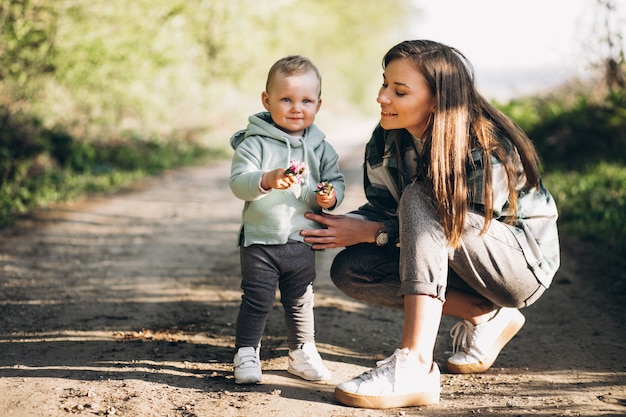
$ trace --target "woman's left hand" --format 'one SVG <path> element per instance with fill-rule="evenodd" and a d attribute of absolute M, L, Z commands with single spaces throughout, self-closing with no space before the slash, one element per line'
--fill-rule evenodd
<path fill-rule="evenodd" d="M 379 228 L 379 223 L 351 216 L 307 213 L 304 216 L 325 226 L 325 228 L 317 229 L 302 230 L 300 234 L 304 237 L 304 241 L 312 244 L 313 249 L 327 249 L 350 246 L 361 243 L 374 243 L 376 232 Z"/>

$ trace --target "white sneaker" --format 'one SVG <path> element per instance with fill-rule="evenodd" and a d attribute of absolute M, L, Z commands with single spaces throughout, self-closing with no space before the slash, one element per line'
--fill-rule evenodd
<path fill-rule="evenodd" d="M 262 373 L 260 365 L 259 350 L 252 347 L 240 347 L 234 357 L 234 375 L 236 384 L 253 384 L 261 382 L 262 377 Z"/>
<path fill-rule="evenodd" d="M 491 319 L 475 326 L 467 320 L 460 321 L 451 329 L 450 334 L 453 339 L 453 355 L 447 360 L 447 368 L 452 373 L 479 373 L 488 370 L 492 365 L 502 349 L 519 331 L 525 323 L 525 318 L 519 310 L 514 308 L 500 308 Z"/>
<path fill-rule="evenodd" d="M 396 350 L 393 355 L 377 363 L 377 367 L 365 372 L 356 378 L 339 384 L 335 390 L 335 398 L 340 402 L 346 405 L 363 408 L 389 408 L 430 405 L 438 403 L 441 389 L 440 384 L 440 370 L 434 361 L 430 372 L 424 375 L 419 368 L 418 363 L 408 357 L 408 348 Z"/>
<path fill-rule="evenodd" d="M 331 379 L 331 373 L 324 365 L 314 343 L 305 343 L 298 349 L 290 350 L 288 357 L 288 372 L 309 381 L 319 381 Z"/>

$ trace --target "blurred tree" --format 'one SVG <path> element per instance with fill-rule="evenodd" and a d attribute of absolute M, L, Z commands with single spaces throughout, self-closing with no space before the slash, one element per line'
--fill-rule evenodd
<path fill-rule="evenodd" d="M 235 111 L 229 103 L 245 96 L 258 98 L 268 69 L 275 59 L 296 52 L 308 56 L 322 69 L 326 102 L 361 103 L 375 94 L 376 81 L 380 75 L 380 59 L 390 45 L 403 38 L 403 32 L 414 12 L 412 6 L 401 0 L 364 0 L 357 2 L 339 2 L 335 0 L 135 0 L 131 2 L 124 0 L 0 0 L 0 92 L 13 89 L 22 93 L 26 111 L 40 119 L 45 127 L 61 126 L 73 136 L 84 138 L 120 137 L 125 131 L 142 136 L 220 124 L 225 111 Z M 6 107 L 16 100 L 1 93 L 0 106 Z"/>
<path fill-rule="evenodd" d="M 54 72 L 54 48 L 57 20 L 54 8 L 46 4 L 45 0 L 0 0 L 0 72 L 1 92 L 10 95 L 10 99 L 6 100 L 4 105 L 26 98 L 35 89 L 39 77 L 43 74 Z"/>
<path fill-rule="evenodd" d="M 593 24 L 592 32 L 594 33 L 594 38 L 598 41 L 598 45 L 594 44 L 591 50 L 596 51 L 595 62 L 593 63 L 601 69 L 604 81 L 609 92 L 622 91 L 626 91 L 626 62 L 624 50 L 624 38 L 621 29 L 623 26 L 623 22 L 619 23 L 619 12 L 617 8 L 617 2 L 614 0 L 596 0 L 596 15 Z"/>
<path fill-rule="evenodd" d="M 63 117 L 83 127 L 90 124 L 141 130 L 158 130 L 169 111 L 175 98 L 177 83 L 190 82 L 183 68 L 187 63 L 185 54 L 193 45 L 193 39 L 176 25 L 176 17 L 184 3 L 168 0 L 138 0 L 131 2 L 120 0 L 96 0 L 88 2 L 65 1 L 59 3 L 59 24 L 57 40 L 58 57 L 54 83 L 50 92 L 49 100 L 61 99 L 54 106 L 60 110 L 53 118 Z M 76 132 L 80 136 L 90 136 L 88 132 Z M 74 104 L 68 109 L 67 104 Z"/>
<path fill-rule="evenodd" d="M 393 43 L 403 39 L 405 32 L 416 12 L 413 6 L 402 0 L 386 0 L 383 4 L 378 0 L 361 0 L 357 2 L 329 0 L 281 0 L 277 1 L 235 0 L 224 2 L 209 0 L 196 0 L 197 7 L 185 7 L 186 17 L 209 59 L 210 76 L 214 79 L 228 80 L 244 90 L 257 91 L 262 85 L 270 65 L 280 57 L 290 54 L 303 54 L 312 59 L 321 69 L 327 91 L 333 92 L 332 96 L 360 106 L 372 97 L 368 90 L 375 88 L 371 77 L 380 77 L 382 55 Z"/>

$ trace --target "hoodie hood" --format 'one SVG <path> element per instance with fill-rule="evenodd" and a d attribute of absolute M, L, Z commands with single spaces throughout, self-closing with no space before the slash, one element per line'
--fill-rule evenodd
<path fill-rule="evenodd" d="M 308 153 L 313 153 L 314 149 L 323 144 L 325 137 L 324 133 L 313 124 L 306 129 L 302 137 L 294 137 L 284 132 L 275 125 L 269 112 L 262 112 L 250 116 L 248 119 L 249 123 L 247 129 L 236 132 L 231 138 L 230 143 L 232 148 L 235 149 L 249 137 L 259 137 L 266 141 L 274 143 L 277 146 L 285 148 L 285 158 L 282 165 L 287 168 L 292 160 L 292 149 L 297 148 L 301 149 L 302 161 L 306 163 L 310 160 Z M 305 201 L 308 197 L 308 191 L 310 187 L 309 180 L 310 174 L 307 169 L 304 174 L 300 187 L 299 198 Z"/>
<path fill-rule="evenodd" d="M 307 145 L 310 149 L 318 147 L 323 141 L 325 136 L 314 124 L 306 129 L 302 138 L 291 136 L 279 129 L 274 123 L 269 112 L 262 112 L 251 116 L 247 119 L 249 123 L 246 129 L 240 130 L 233 135 L 230 140 L 231 148 L 236 149 L 247 137 L 254 136 L 260 136 L 264 137 L 268 140 L 278 141 L 288 147 L 293 148 L 303 146 L 305 140 Z"/>

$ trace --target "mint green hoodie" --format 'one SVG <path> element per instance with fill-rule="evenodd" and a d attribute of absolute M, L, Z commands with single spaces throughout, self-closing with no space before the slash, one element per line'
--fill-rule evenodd
<path fill-rule="evenodd" d="M 315 191 L 318 183 L 324 179 L 334 185 L 337 201 L 335 208 L 343 201 L 345 189 L 344 176 L 340 173 L 338 165 L 338 155 L 334 149 L 325 139 L 325 134 L 313 125 L 306 129 L 303 138 L 291 137 L 273 124 L 269 112 L 263 112 L 249 117 L 249 123 L 246 129 L 236 132 L 231 138 L 231 145 L 235 151 L 232 161 L 229 183 L 232 191 L 235 196 L 245 201 L 242 216 L 242 238 L 240 244 L 247 246 L 254 244 L 285 244 L 289 239 L 303 241 L 300 231 L 304 229 L 319 229 L 321 225 L 304 217 L 305 212 L 321 213 L 321 207 L 317 204 Z M 290 160 L 304 161 L 307 169 L 304 175 L 304 184 L 295 185 L 286 190 L 273 190 L 264 193 L 259 186 L 263 173 L 279 168 L 288 168 Z"/>

